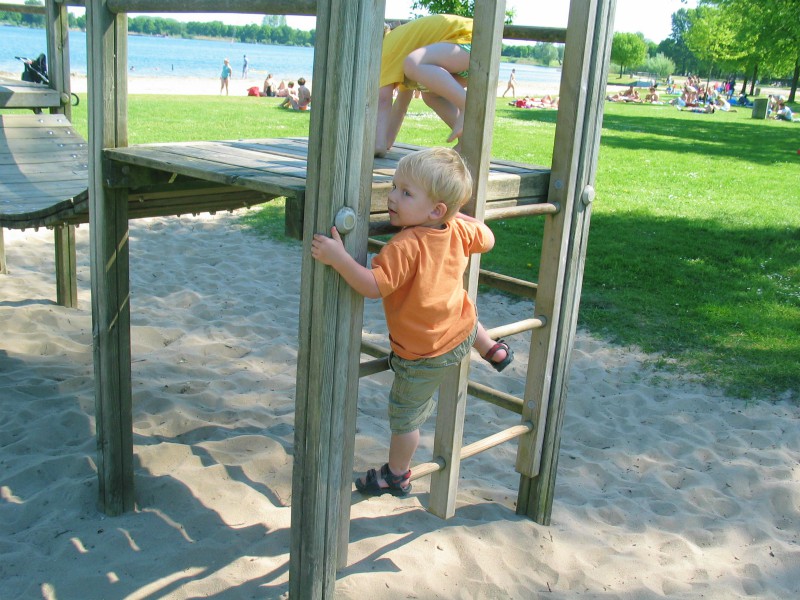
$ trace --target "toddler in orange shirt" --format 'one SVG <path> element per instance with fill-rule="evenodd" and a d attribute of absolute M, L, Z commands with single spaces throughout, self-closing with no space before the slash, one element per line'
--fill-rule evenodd
<path fill-rule="evenodd" d="M 476 309 L 463 286 L 463 277 L 471 254 L 488 252 L 494 246 L 494 237 L 488 226 L 458 211 L 471 197 L 473 179 L 458 152 L 447 148 L 428 148 L 403 157 L 397 166 L 387 203 L 391 224 L 402 228 L 373 259 L 371 268 L 364 267 L 348 254 L 335 227 L 331 228 L 331 237 L 315 234 L 311 250 L 313 258 L 333 267 L 355 291 L 368 298 L 382 298 L 391 344 L 389 363 L 395 375 L 390 393 L 389 412 L 391 436 L 388 462 L 378 470 L 370 468 L 365 477 L 356 480 L 356 488 L 365 495 L 391 494 L 405 497 L 411 490 L 409 467 L 420 438 L 419 428 L 435 409 L 433 396 L 448 371 L 460 364 L 473 344 L 488 360 L 498 348 L 478 322 Z M 502 349 L 509 363 L 512 355 L 506 344 Z"/>

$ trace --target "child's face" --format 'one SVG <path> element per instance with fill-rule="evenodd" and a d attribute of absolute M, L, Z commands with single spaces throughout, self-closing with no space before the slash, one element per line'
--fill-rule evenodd
<path fill-rule="evenodd" d="M 438 225 L 446 209 L 442 211 L 443 203 L 435 203 L 421 186 L 411 179 L 396 174 L 393 180 L 393 187 L 388 196 L 388 206 L 391 225 L 403 227 L 425 225 Z"/>

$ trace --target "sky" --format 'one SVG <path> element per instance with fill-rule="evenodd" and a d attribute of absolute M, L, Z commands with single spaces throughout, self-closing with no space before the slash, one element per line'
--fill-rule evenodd
<path fill-rule="evenodd" d="M 695 8 L 698 0 L 688 0 L 684 3 L 679 0 L 616 0 L 615 32 L 642 32 L 645 38 L 657 43 L 668 37 L 671 32 L 671 15 L 681 8 Z M 515 24 L 549 27 L 565 27 L 567 23 L 569 0 L 506 0 L 506 7 L 516 9 Z M 203 21 L 220 20 L 226 23 L 240 25 L 252 23 L 260 24 L 262 19 L 261 15 L 233 15 L 213 13 L 175 14 L 162 13 L 155 15 L 186 21 Z M 410 17 L 413 0 L 386 0 L 386 19 L 406 19 Z M 314 17 L 299 17 L 287 16 L 287 23 L 292 27 L 306 30 L 314 28 L 315 21 Z M 84 9 L 69 9 L 78 12 Z M 12 2 L 22 4 L 21 0 Z"/>

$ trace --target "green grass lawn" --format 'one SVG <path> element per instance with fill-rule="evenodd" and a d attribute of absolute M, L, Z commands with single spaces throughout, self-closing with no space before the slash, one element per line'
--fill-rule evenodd
<path fill-rule="evenodd" d="M 638 347 L 661 356 L 661 365 L 696 375 L 738 397 L 749 399 L 800 398 L 800 175 L 800 124 L 752 120 L 748 110 L 710 115 L 681 112 L 669 106 L 606 104 L 579 324 L 610 343 Z M 307 135 L 309 115 L 276 109 L 276 99 L 250 98 L 135 96 L 130 98 L 129 143 Z M 543 165 L 551 162 L 556 112 L 511 108 L 498 98 L 493 154 L 497 157 Z M 543 219 L 534 217 L 492 223 L 498 244 L 483 260 L 484 268 L 536 281 Z M 428 145 L 443 144 L 448 129 L 419 101 L 413 102 L 399 141 Z M 267 206 L 259 218 L 247 217 L 248 223 L 263 222 L 273 236 L 283 229 L 280 205 Z M 85 106 L 82 102 L 73 118 L 85 134 Z"/>

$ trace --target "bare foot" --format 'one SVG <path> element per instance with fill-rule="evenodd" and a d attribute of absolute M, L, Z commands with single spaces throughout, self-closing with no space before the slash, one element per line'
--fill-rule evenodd
<path fill-rule="evenodd" d="M 450 135 L 447 139 L 448 143 L 460 138 L 463 132 L 464 118 L 464 114 L 461 110 L 454 124 Z"/>

